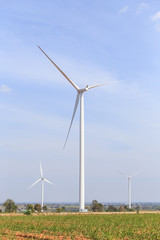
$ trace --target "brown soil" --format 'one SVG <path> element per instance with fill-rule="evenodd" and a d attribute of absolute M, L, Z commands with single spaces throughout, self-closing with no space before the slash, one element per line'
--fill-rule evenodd
<path fill-rule="evenodd" d="M 39 234 L 35 233 L 24 233 L 17 231 L 13 232 L 13 231 L 8 230 L 4 232 L 3 233 L 3 237 L 0 239 L 3 240 L 15 239 L 18 240 L 29 239 L 46 240 L 71 240 L 71 238 L 66 236 L 65 237 L 63 236 L 53 236 L 45 234 L 45 230 L 44 233 Z M 78 236 L 73 238 L 76 240 L 90 240 L 88 239 L 87 239 L 82 236 Z"/>

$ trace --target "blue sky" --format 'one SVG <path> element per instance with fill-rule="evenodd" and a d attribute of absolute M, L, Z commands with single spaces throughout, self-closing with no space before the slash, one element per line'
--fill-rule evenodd
<path fill-rule="evenodd" d="M 39 162 L 42 162 L 45 177 L 56 184 L 55 186 L 45 185 L 45 201 L 55 202 L 78 201 L 79 157 L 79 114 L 78 110 L 65 151 L 63 146 L 70 122 L 76 95 L 75 90 L 48 60 L 37 47 L 38 44 L 56 63 L 66 74 L 73 81 L 80 87 L 108 81 L 120 81 L 118 83 L 91 90 L 85 94 L 85 162 L 86 202 L 95 199 L 99 201 L 127 201 L 127 180 L 118 174 L 114 169 L 118 169 L 129 175 L 139 171 L 143 171 L 132 180 L 132 201 L 160 201 L 159 185 L 160 181 L 160 97 L 159 93 L 160 83 L 160 2 L 155 0 L 142 1 L 134 0 L 109 1 L 101 0 L 75 1 L 71 0 L 53 1 L 49 0 L 21 1 L 2 1 L 0 3 L 0 102 L 0 159 L 1 163 L 0 186 L 1 191 L 0 202 L 4 202 L 8 197 L 18 202 L 40 201 L 40 184 L 29 190 L 25 189 L 40 177 Z"/>

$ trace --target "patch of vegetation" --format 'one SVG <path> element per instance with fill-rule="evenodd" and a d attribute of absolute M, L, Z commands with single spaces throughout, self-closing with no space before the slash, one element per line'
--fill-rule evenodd
<path fill-rule="evenodd" d="M 159 225 L 160 219 L 160 214 L 140 214 L 113 214 L 109 215 L 101 214 L 80 214 L 74 215 L 70 214 L 64 215 L 32 215 L 28 217 L 23 215 L 21 216 L 5 216 L 7 217 L 0 216 L 0 239 L 9 239 L 17 239 L 10 237 L 18 232 L 23 235 L 28 234 L 42 234 L 47 236 L 47 239 L 54 239 L 48 236 L 62 236 L 65 240 L 68 236 L 71 239 L 93 239 L 97 240 L 112 239 L 128 239 L 132 240 L 139 239 L 160 239 L 160 229 Z"/>
<path fill-rule="evenodd" d="M 31 210 L 27 210 L 23 213 L 26 215 L 31 215 L 32 214 Z"/>
<path fill-rule="evenodd" d="M 27 204 L 26 209 L 26 210 L 31 212 L 34 213 L 35 211 L 34 206 L 31 204 Z"/>
<path fill-rule="evenodd" d="M 17 206 L 13 200 L 11 199 L 7 199 L 3 204 L 3 205 L 5 208 L 5 212 L 9 213 L 16 212 L 18 207 Z"/>
<path fill-rule="evenodd" d="M 93 212 L 102 212 L 104 210 L 104 206 L 100 203 L 99 204 L 97 200 L 93 200 L 92 202 L 91 209 Z"/>
<path fill-rule="evenodd" d="M 40 213 L 42 209 L 41 210 L 41 205 L 37 203 L 36 205 L 35 203 L 34 209 L 36 212 Z"/>

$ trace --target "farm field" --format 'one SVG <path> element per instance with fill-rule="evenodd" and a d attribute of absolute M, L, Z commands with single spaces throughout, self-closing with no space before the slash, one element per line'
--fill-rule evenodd
<path fill-rule="evenodd" d="M 13 239 L 47 239 L 45 240 L 55 239 L 59 240 L 66 239 L 82 240 L 89 239 L 99 240 L 108 239 L 116 240 L 121 239 L 127 240 L 146 239 L 160 239 L 160 214 L 146 213 L 148 214 L 69 214 L 45 215 L 43 214 L 27 216 L 23 215 L 4 215 L 6 214 L 0 216 L 0 239 L 4 240 Z"/>

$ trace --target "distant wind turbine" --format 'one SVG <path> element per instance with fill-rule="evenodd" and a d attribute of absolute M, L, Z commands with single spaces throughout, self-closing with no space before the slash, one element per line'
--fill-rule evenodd
<path fill-rule="evenodd" d="M 79 156 L 80 160 L 79 175 L 79 210 L 80 212 L 84 212 L 86 211 L 84 203 L 84 161 L 84 92 L 85 92 L 93 88 L 107 84 L 113 83 L 113 82 L 109 82 L 95 85 L 91 86 L 88 86 L 88 85 L 84 88 L 80 88 L 68 78 L 64 72 L 56 65 L 42 49 L 38 46 L 38 47 L 51 62 L 61 73 L 70 83 L 76 90 L 77 91 L 77 95 L 76 99 L 73 113 L 71 121 L 69 128 L 64 146 L 64 148 L 65 148 L 68 138 L 71 128 L 74 118 L 79 102 L 80 100 L 80 147 Z M 117 81 L 113 81 L 115 82 Z"/>
<path fill-rule="evenodd" d="M 44 194 L 44 181 L 50 184 L 54 185 L 54 184 L 45 178 L 43 177 L 43 173 L 41 163 L 40 164 L 40 168 L 41 178 L 39 179 L 31 185 L 28 189 L 32 188 L 32 187 L 40 181 L 41 181 L 41 207 L 43 213 L 43 208 Z"/>
<path fill-rule="evenodd" d="M 130 176 L 125 175 L 125 174 L 118 170 L 117 169 L 118 174 L 119 172 L 120 174 L 128 179 L 128 201 L 129 209 L 131 209 L 131 181 L 132 177 L 136 176 L 138 174 L 142 172 L 137 172 L 134 174 Z"/>

